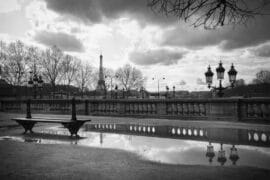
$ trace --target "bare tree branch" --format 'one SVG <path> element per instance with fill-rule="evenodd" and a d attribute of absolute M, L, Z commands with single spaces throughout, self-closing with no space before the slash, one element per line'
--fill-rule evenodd
<path fill-rule="evenodd" d="M 185 21 L 191 21 L 193 26 L 196 27 L 202 26 L 206 29 L 214 29 L 221 26 L 232 24 L 232 25 L 241 24 L 245 25 L 248 21 L 256 16 L 265 14 L 263 11 L 266 6 L 270 4 L 269 0 L 258 0 L 254 1 L 250 0 L 148 0 L 148 6 L 152 8 L 153 11 L 164 14 L 167 16 L 172 15 L 184 20 Z"/>

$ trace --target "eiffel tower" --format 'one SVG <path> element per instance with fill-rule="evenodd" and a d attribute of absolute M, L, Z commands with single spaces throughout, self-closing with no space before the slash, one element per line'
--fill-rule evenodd
<path fill-rule="evenodd" d="M 103 66 L 103 57 L 101 53 L 100 57 L 100 61 L 99 74 L 99 78 L 98 83 L 96 89 L 97 91 L 101 91 L 102 92 L 106 91 L 105 80 L 104 81 Z"/>

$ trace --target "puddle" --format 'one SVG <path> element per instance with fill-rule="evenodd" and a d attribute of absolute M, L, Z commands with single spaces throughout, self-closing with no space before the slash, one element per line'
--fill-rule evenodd
<path fill-rule="evenodd" d="M 69 132 L 59 126 L 47 127 L 43 129 L 39 129 L 37 133 L 28 135 L 12 136 L 1 136 L 0 140 L 9 140 L 30 143 L 53 144 L 70 144 L 93 147 L 119 149 L 135 153 L 147 160 L 163 163 L 174 164 L 178 164 L 224 166 L 231 166 L 233 165 L 258 167 L 270 169 L 270 132 L 266 131 L 265 132 L 252 129 L 248 130 L 244 129 L 230 129 L 214 128 L 186 127 L 160 126 L 151 126 L 139 124 L 87 124 L 78 134 L 84 138 L 74 139 L 69 138 Z"/>

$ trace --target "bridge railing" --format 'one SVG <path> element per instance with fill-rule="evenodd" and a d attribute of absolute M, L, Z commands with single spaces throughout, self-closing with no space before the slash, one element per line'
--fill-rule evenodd
<path fill-rule="evenodd" d="M 103 116 L 124 116 L 137 117 L 160 118 L 185 119 L 188 120 L 217 120 L 234 121 L 257 120 L 261 120 L 270 121 L 270 98 L 219 98 L 217 99 L 98 99 L 76 100 L 77 113 L 79 114 Z M 67 114 L 71 113 L 71 100 L 49 100 L 43 99 L 41 100 L 31 100 L 31 109 L 33 113 L 50 113 Z M 26 112 L 26 100 L 0 100 L 0 110 L 6 112 Z"/>

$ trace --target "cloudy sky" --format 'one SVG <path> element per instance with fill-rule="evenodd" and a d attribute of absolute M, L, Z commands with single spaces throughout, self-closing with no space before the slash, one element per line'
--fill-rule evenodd
<path fill-rule="evenodd" d="M 140 69 L 148 79 L 146 89 L 157 90 L 157 81 L 153 81 L 152 78 L 165 78 L 161 85 L 164 90 L 166 85 L 175 86 L 177 90 L 183 89 L 196 90 L 205 90 L 204 79 L 204 73 L 209 63 L 214 69 L 221 59 L 226 69 L 233 63 L 238 71 L 238 78 L 243 78 L 246 82 L 250 82 L 258 71 L 262 69 L 270 70 L 270 16 L 259 17 L 249 22 L 247 26 L 226 27 L 215 30 L 205 30 L 201 28 L 193 28 L 189 22 L 185 23 L 173 17 L 167 17 L 154 13 L 147 5 L 147 0 L 115 0 L 111 1 L 105 0 L 7 0 L 0 0 L 0 39 L 6 41 L 21 40 L 25 43 L 42 47 L 48 47 L 52 45 L 57 45 L 65 52 L 90 62 L 97 67 L 99 62 L 99 55 L 102 51 L 104 58 L 104 66 L 109 68 L 116 69 L 124 64 L 129 63 Z"/>

